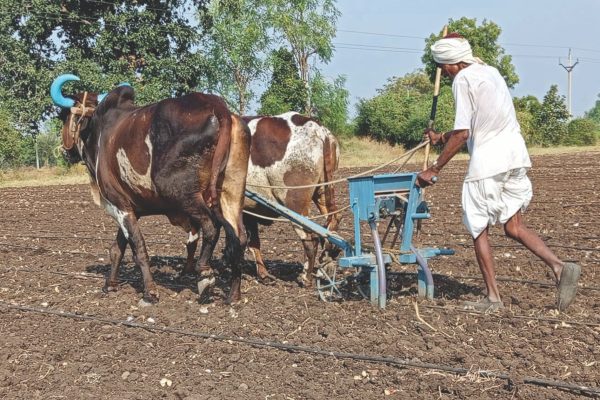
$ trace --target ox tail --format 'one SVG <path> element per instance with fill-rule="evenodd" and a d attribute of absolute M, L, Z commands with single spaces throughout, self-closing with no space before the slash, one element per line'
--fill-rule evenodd
<path fill-rule="evenodd" d="M 327 182 L 333 181 L 334 177 L 334 172 L 338 169 L 339 155 L 339 149 L 337 139 L 330 133 L 325 137 L 323 150 L 324 170 L 324 181 Z M 327 229 L 334 231 L 336 230 L 342 217 L 337 213 L 335 213 L 338 209 L 335 200 L 335 192 L 334 185 L 326 185 L 323 187 L 326 207 L 329 213 L 334 213 L 327 217 Z"/>
<path fill-rule="evenodd" d="M 244 195 L 250 149 L 250 133 L 248 127 L 236 114 L 232 119 L 232 124 L 229 155 L 222 181 L 222 190 L 219 200 L 219 207 L 215 207 L 221 215 L 226 237 L 226 244 L 223 255 L 226 263 L 230 266 L 232 274 L 231 287 L 229 298 L 230 302 L 238 301 L 241 297 L 241 265 L 243 257 L 243 252 L 247 239 L 246 233 L 243 223 L 243 215 Z"/>
<path fill-rule="evenodd" d="M 219 179 L 225 169 L 229 155 L 231 138 L 231 127 L 232 125 L 231 114 L 227 113 L 224 113 L 220 115 L 215 115 L 218 121 L 218 137 L 211 165 L 209 186 L 207 188 L 204 196 L 206 203 L 209 208 L 212 207 L 218 203 L 218 193 L 217 186 L 219 182 Z"/>
<path fill-rule="evenodd" d="M 219 209 L 224 219 L 232 229 L 231 233 L 232 243 L 231 252 L 235 255 L 238 251 L 241 253 L 246 243 L 246 231 L 243 220 L 242 213 L 244 206 L 244 191 L 246 187 L 246 177 L 248 174 L 248 160 L 250 157 L 250 131 L 245 122 L 240 119 L 236 114 L 232 118 L 231 136 L 228 161 L 220 185 L 222 189 L 219 199 Z M 224 224 L 226 231 L 228 226 Z"/>

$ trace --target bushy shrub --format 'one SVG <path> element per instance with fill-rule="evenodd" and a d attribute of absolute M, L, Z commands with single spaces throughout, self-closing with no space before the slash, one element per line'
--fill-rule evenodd
<path fill-rule="evenodd" d="M 595 145 L 598 140 L 600 133 L 600 125 L 595 121 L 589 118 L 577 118 L 570 121 L 568 125 L 567 133 L 563 139 L 562 144 L 573 146 Z"/>

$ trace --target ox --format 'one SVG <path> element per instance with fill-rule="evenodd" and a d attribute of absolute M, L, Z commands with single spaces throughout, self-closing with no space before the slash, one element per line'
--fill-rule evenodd
<path fill-rule="evenodd" d="M 111 271 L 105 285 L 104 291 L 116 290 L 118 286 L 118 271 L 127 243 L 131 248 L 136 262 L 141 268 L 144 284 L 143 301 L 156 302 L 159 296 L 150 271 L 150 263 L 143 236 L 138 223 L 140 217 L 150 215 L 165 215 L 175 224 L 196 232 L 200 229 L 203 233 L 203 245 L 197 271 L 202 279 L 198 284 L 200 295 L 207 285 L 214 282 L 208 262 L 218 239 L 220 227 L 224 227 L 226 238 L 224 257 L 232 272 L 229 302 L 240 299 L 241 262 L 246 241 L 246 234 L 243 226 L 242 211 L 249 156 L 250 134 L 244 121 L 230 113 L 222 100 L 217 96 L 195 93 L 141 107 L 134 106 L 134 90 L 129 86 L 120 86 L 106 95 L 83 92 L 70 97 L 62 96 L 62 87 L 67 81 L 80 79 L 73 75 L 62 75 L 55 80 L 51 88 L 54 103 L 63 108 L 62 148 L 68 162 L 83 162 L 89 173 L 92 193 L 96 203 L 104 208 L 116 221 L 119 226 L 115 242 L 110 249 Z"/>
<path fill-rule="evenodd" d="M 333 185 L 317 186 L 325 182 L 331 181 L 338 164 L 339 150 L 337 141 L 330 131 L 314 120 L 293 112 L 289 112 L 276 116 L 242 117 L 248 124 L 252 137 L 247 182 L 248 189 L 266 198 L 277 202 L 302 215 L 308 215 L 312 200 L 322 214 L 327 214 L 326 227 L 330 230 L 336 230 L 340 219 L 335 202 Z M 259 279 L 263 282 L 274 278 L 268 273 L 260 251 L 260 241 L 258 225 L 270 225 L 273 221 L 251 215 L 256 214 L 269 218 L 278 217 L 270 211 L 250 200 L 246 199 L 244 221 L 248 234 L 248 249 L 253 254 Z M 302 242 L 306 258 L 305 270 L 301 278 L 310 287 L 313 282 L 316 258 L 319 242 L 319 237 L 306 231 L 295 225 L 295 230 Z M 188 241 L 188 272 L 193 261 L 195 246 L 193 242 Z M 277 186 L 311 186 L 295 189 L 276 188 Z M 326 250 L 332 254 L 335 250 L 328 243 Z M 190 238 L 195 234 L 191 231 Z"/>

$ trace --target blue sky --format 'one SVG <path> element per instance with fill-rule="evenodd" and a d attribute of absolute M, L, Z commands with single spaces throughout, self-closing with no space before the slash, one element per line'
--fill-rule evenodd
<path fill-rule="evenodd" d="M 573 63 L 579 57 L 579 64 L 575 66 L 572 76 L 572 111 L 575 116 L 579 116 L 594 106 L 600 91 L 600 0 L 462 0 L 448 1 L 436 0 L 425 2 L 394 0 L 338 0 L 338 8 L 342 14 L 338 21 L 338 35 L 333 41 L 338 47 L 329 65 L 319 66 L 327 77 L 345 75 L 351 98 L 351 112 L 354 116 L 357 99 L 373 97 L 390 77 L 403 75 L 421 67 L 421 53 L 424 47 L 424 38 L 441 29 L 450 18 L 457 19 L 463 17 L 476 18 L 479 23 L 486 19 L 499 25 L 503 31 L 498 41 L 512 57 L 520 81 L 513 90 L 513 96 L 534 95 L 541 100 L 552 84 L 557 84 L 562 95 L 567 95 L 567 73 L 558 63 L 560 59 L 567 66 L 568 49 L 572 47 Z M 385 47 L 383 51 L 365 50 L 364 46 L 376 46 Z"/>

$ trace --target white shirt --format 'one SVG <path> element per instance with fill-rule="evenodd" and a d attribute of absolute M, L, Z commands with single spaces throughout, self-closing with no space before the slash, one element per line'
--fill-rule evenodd
<path fill-rule="evenodd" d="M 490 177 L 517 168 L 531 168 L 531 163 L 525 143 L 520 131 L 511 95 L 505 82 L 498 70 L 490 66 L 475 63 L 463 69 L 455 76 L 452 87 L 455 103 L 456 112 L 454 130 L 469 129 L 469 137 L 467 143 L 470 156 L 470 161 L 465 181 L 474 181 Z"/>

